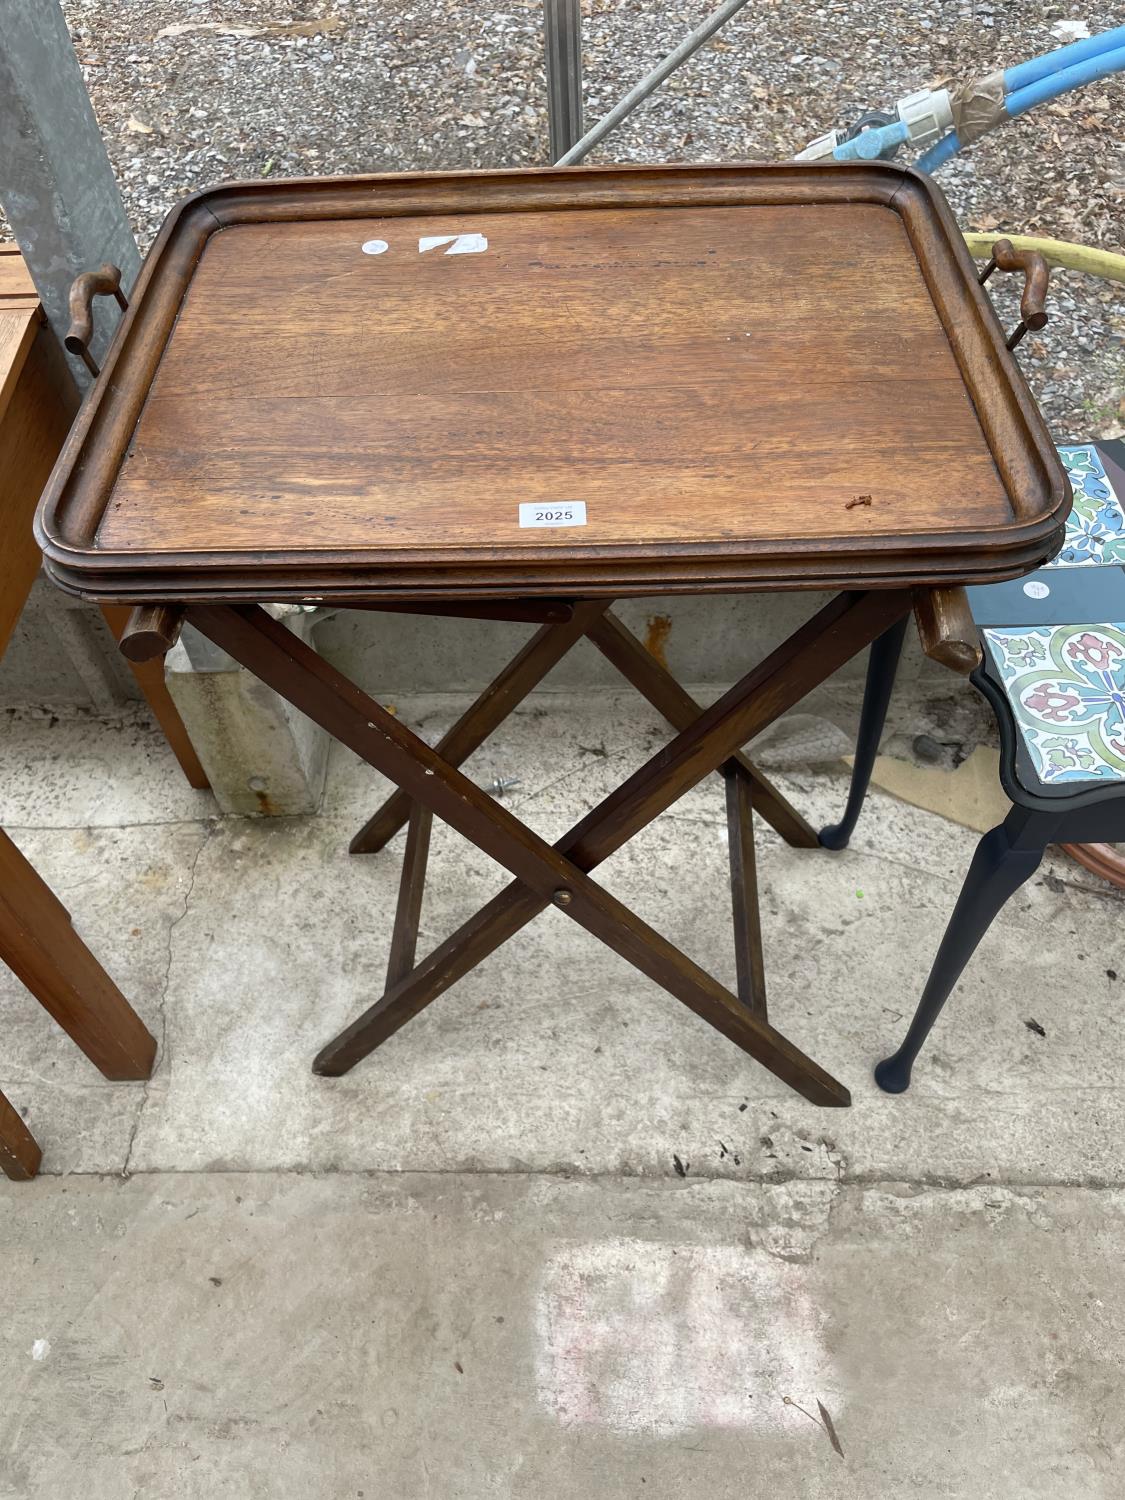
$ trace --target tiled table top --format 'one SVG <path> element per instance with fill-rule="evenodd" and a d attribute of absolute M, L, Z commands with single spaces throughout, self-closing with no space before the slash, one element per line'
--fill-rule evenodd
<path fill-rule="evenodd" d="M 1125 509 L 1108 476 L 1101 456 L 1093 443 L 1073 446 L 1060 446 L 1059 452 L 1068 473 L 1074 493 L 1073 509 L 1068 519 L 1064 546 L 1048 567 L 1085 567 L 1125 563 Z"/>
<path fill-rule="evenodd" d="M 1119 473 L 1093 444 L 1059 446 L 1075 495 L 1061 553 L 1045 568 L 1018 582 L 971 591 L 973 606 L 995 669 L 1005 688 L 1019 730 L 1040 781 L 1051 785 L 1125 780 L 1125 485 L 1113 482 Z M 1081 580 L 1061 575 L 1067 569 L 1099 570 Z"/>

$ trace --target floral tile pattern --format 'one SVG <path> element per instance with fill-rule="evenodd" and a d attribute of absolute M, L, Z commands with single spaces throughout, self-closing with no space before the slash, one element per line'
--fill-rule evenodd
<path fill-rule="evenodd" d="M 1058 555 L 1047 567 L 1070 567 L 1125 564 L 1125 509 L 1108 478 L 1096 448 L 1090 444 L 1059 447 L 1058 451 L 1069 476 L 1074 495 L 1073 509 L 1067 521 L 1064 545 Z"/>
<path fill-rule="evenodd" d="M 1005 688 L 1018 727 L 1041 782 L 1053 784 L 1076 782 L 1125 780 L 1125 624 L 1039 626 L 1014 629 L 989 628 L 981 631 Z"/>

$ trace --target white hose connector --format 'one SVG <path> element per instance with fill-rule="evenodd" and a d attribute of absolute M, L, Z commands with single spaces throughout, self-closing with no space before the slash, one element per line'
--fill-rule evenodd
<path fill-rule="evenodd" d="M 832 130 L 818 138 L 796 155 L 795 160 L 800 161 L 815 161 L 831 159 L 835 150 L 840 143 L 840 133 L 836 130 Z"/>
<path fill-rule="evenodd" d="M 923 148 L 942 137 L 953 128 L 953 116 L 949 92 L 945 89 L 922 89 L 899 100 L 896 106 L 898 117 L 907 128 L 909 139 L 912 144 Z"/>

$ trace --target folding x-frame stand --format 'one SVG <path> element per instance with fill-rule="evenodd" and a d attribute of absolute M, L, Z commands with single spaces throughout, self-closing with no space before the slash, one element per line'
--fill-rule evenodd
<path fill-rule="evenodd" d="M 122 644 L 127 655 L 146 658 L 168 649 L 183 618 L 399 787 L 352 841 L 352 852 L 377 851 L 406 823 L 408 832 L 385 994 L 320 1052 L 313 1067 L 323 1075 L 342 1075 L 552 903 L 815 1104 L 835 1107 L 850 1104 L 848 1090 L 796 1047 L 767 1020 L 753 848 L 752 810 L 762 814 L 790 845 L 814 848 L 819 840 L 808 824 L 741 752 L 741 747 L 915 607 L 930 620 L 930 652 L 941 660 L 950 634 L 934 616 L 932 595 L 901 589 L 847 593 L 836 597 L 708 709 L 704 711 L 608 610 L 609 600 L 505 607 L 502 603 L 438 607 L 432 611 L 547 622 L 433 749 L 255 604 L 208 603 L 137 609 Z M 552 847 L 457 769 L 580 638 L 587 637 L 680 732 Z M 713 771 L 726 780 L 739 994 L 734 995 L 589 877 L 590 872 Z M 513 882 L 419 963 L 414 957 L 432 821 L 435 814 L 512 872 Z M 385 602 L 349 601 L 357 608 L 393 608 Z"/>

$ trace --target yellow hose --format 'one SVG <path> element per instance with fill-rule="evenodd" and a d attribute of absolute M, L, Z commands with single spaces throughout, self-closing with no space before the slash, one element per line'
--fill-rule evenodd
<path fill-rule="evenodd" d="M 1125 283 L 1125 255 L 1065 241 L 998 232 L 964 232 L 964 239 L 973 258 L 988 260 L 996 239 L 1007 238 L 1017 250 L 1039 251 L 1051 266 L 1064 267 L 1105 279 Z"/>

